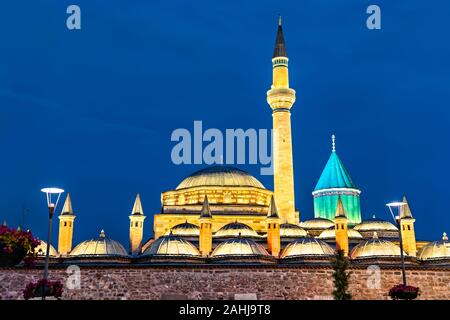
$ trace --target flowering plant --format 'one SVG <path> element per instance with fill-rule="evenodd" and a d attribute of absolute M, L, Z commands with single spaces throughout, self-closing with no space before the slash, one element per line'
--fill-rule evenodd
<path fill-rule="evenodd" d="M 410 286 L 405 286 L 402 284 L 398 284 L 391 288 L 389 292 L 389 296 L 393 299 L 395 300 L 399 299 L 410 300 L 417 298 L 419 294 L 420 289 L 418 287 Z"/>
<path fill-rule="evenodd" d="M 40 240 L 34 237 L 30 231 L 23 231 L 18 229 L 9 228 L 3 224 L 0 228 L 0 265 L 11 266 L 18 264 L 26 255 L 25 264 L 27 266 L 32 266 L 36 255 L 35 248 L 40 245 Z"/>
<path fill-rule="evenodd" d="M 31 298 L 46 296 L 52 296 L 59 299 L 62 295 L 63 289 L 63 284 L 59 281 L 50 281 L 46 279 L 41 279 L 36 282 L 29 283 L 23 291 L 23 297 L 27 300 Z"/>

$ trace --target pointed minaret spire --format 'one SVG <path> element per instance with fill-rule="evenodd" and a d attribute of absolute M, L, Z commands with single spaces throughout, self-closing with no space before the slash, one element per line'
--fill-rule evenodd
<path fill-rule="evenodd" d="M 132 210 L 132 215 L 144 215 L 143 209 L 140 197 L 140 194 L 138 193 L 135 200 Z"/>
<path fill-rule="evenodd" d="M 340 195 L 339 195 L 337 204 L 335 217 L 346 217 L 345 212 L 342 200 Z"/>
<path fill-rule="evenodd" d="M 407 201 L 406 196 L 404 196 L 402 202 L 406 204 L 402 206 L 400 208 L 400 218 L 413 218 L 409 205 Z"/>
<path fill-rule="evenodd" d="M 278 22 L 278 29 L 276 39 L 275 47 L 274 51 L 273 58 L 280 57 L 286 57 L 287 59 L 287 55 L 285 43 L 282 28 L 281 15 L 279 15 Z"/>
<path fill-rule="evenodd" d="M 200 213 L 200 217 L 203 218 L 211 218 L 212 216 L 210 209 L 209 203 L 207 195 L 206 194 L 203 203 L 203 205 Z"/>
<path fill-rule="evenodd" d="M 332 139 L 332 152 L 336 152 L 336 146 L 335 142 L 336 138 L 334 134 L 333 133 L 331 137 Z"/>
<path fill-rule="evenodd" d="M 70 194 L 71 193 L 68 193 L 63 206 L 61 213 L 61 215 L 74 215 Z"/>
<path fill-rule="evenodd" d="M 276 205 L 274 196 L 272 195 L 267 217 L 270 218 L 279 218 L 279 217 Z"/>

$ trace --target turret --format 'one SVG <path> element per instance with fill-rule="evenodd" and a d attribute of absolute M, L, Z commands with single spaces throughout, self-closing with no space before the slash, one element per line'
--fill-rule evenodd
<path fill-rule="evenodd" d="M 199 222 L 200 222 L 199 246 L 199 251 L 203 256 L 207 256 L 211 253 L 212 249 L 212 215 L 210 210 L 209 203 L 207 196 L 205 195 L 202 208 L 200 214 Z"/>
<path fill-rule="evenodd" d="M 267 236 L 267 242 L 268 250 L 274 257 L 278 257 L 280 252 L 280 220 L 277 209 L 274 196 L 272 196 L 267 217 L 266 216 Z"/>
<path fill-rule="evenodd" d="M 415 220 L 412 215 L 410 208 L 405 196 L 403 198 L 404 205 L 400 207 L 400 225 L 403 245 L 404 251 L 410 256 L 416 257 L 417 252 L 415 233 L 414 224 Z"/>
<path fill-rule="evenodd" d="M 337 250 L 343 250 L 346 257 L 349 251 L 348 227 L 348 220 L 346 216 L 342 200 L 339 195 L 338 199 L 334 221 L 335 225 L 336 249 Z"/>
<path fill-rule="evenodd" d="M 130 252 L 132 255 L 136 255 L 140 253 L 142 248 L 143 232 L 144 223 L 145 217 L 141 201 L 139 193 L 137 194 L 132 210 L 130 217 L 129 215 L 130 223 L 129 235 L 130 241 Z"/>
<path fill-rule="evenodd" d="M 66 198 L 60 215 L 59 216 L 59 220 L 60 220 L 59 224 L 58 247 L 58 252 L 62 255 L 66 255 L 71 252 L 72 248 L 74 223 L 75 217 L 74 212 L 72 206 L 70 194 L 68 193 Z"/>

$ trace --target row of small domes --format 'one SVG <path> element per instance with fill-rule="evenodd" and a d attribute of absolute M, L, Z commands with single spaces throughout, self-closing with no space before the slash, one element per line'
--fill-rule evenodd
<path fill-rule="evenodd" d="M 173 234 L 160 237 L 156 240 L 143 252 L 143 256 L 200 256 L 198 249 L 190 242 L 180 237 Z M 248 238 L 240 237 L 235 237 L 222 242 L 213 250 L 211 257 L 247 256 L 253 256 L 260 257 L 269 255 L 263 246 Z M 75 256 L 128 256 L 127 252 L 121 244 L 105 236 L 103 230 L 99 238 L 85 241 L 76 246 L 70 255 Z M 303 237 L 289 243 L 281 253 L 281 258 L 289 258 L 315 256 L 331 256 L 334 252 L 333 248 L 322 240 L 310 237 Z M 350 253 L 350 257 L 354 259 L 373 257 L 398 257 L 400 254 L 400 248 L 395 244 L 389 241 L 383 239 L 379 239 L 374 232 L 374 238 L 363 241 L 354 247 Z M 429 244 L 424 247 L 419 251 L 418 258 L 424 260 L 429 260 L 446 258 L 450 258 L 450 245 L 447 237 L 444 233 L 443 239 Z M 46 245 L 44 242 L 39 249 L 41 253 L 45 252 Z M 52 256 L 57 254 L 55 248 L 51 247 L 50 252 Z"/>

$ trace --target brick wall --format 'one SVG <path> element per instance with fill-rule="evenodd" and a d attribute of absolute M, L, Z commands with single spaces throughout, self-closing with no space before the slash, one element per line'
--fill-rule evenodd
<path fill-rule="evenodd" d="M 256 294 L 257 299 L 331 299 L 333 290 L 332 271 L 329 267 L 286 266 L 282 267 L 266 266 L 253 267 L 225 266 L 206 267 L 200 266 L 168 267 L 143 266 L 139 267 L 81 267 L 81 289 L 65 289 L 63 299 L 166 299 L 175 298 L 198 299 L 234 299 L 236 294 Z M 392 286 L 401 282 L 401 269 L 384 268 L 380 269 L 380 288 L 377 288 L 376 271 L 369 271 L 364 267 L 352 269 L 350 289 L 354 299 L 389 299 L 387 293 Z M 408 283 L 422 289 L 421 299 L 450 299 L 450 269 L 418 269 L 407 270 Z M 13 269 L 0 269 L 0 299 L 22 299 L 22 291 L 28 282 L 38 279 L 42 274 L 42 270 L 27 270 L 17 268 Z M 71 279 L 64 268 L 50 269 L 50 278 L 66 282 Z"/>

